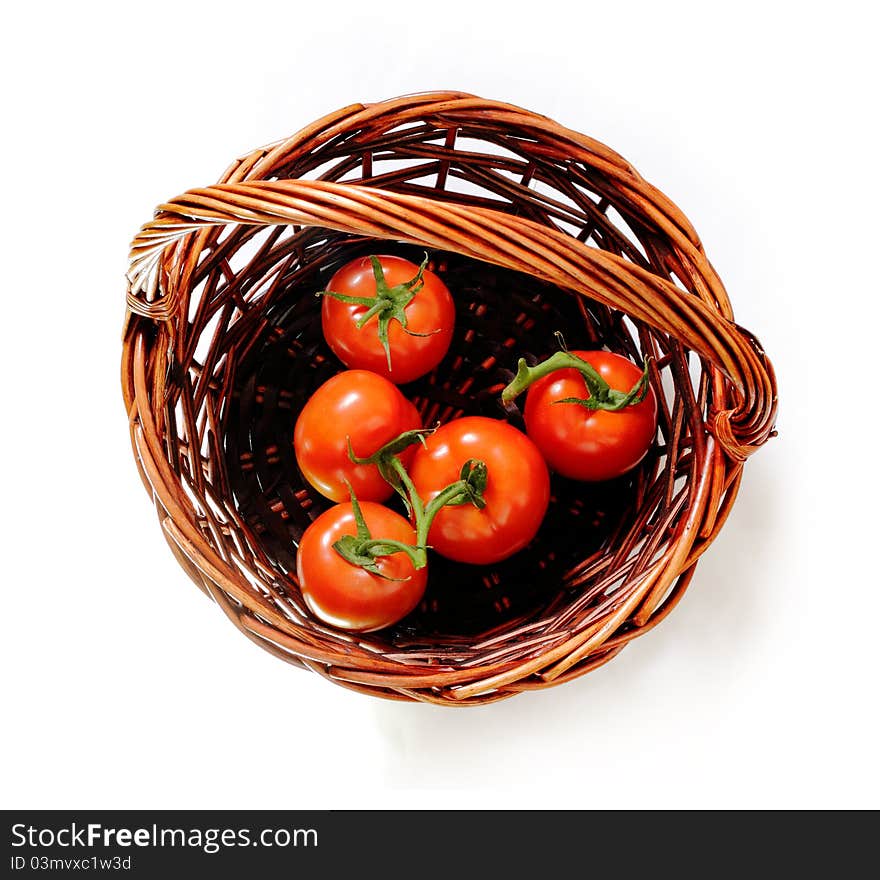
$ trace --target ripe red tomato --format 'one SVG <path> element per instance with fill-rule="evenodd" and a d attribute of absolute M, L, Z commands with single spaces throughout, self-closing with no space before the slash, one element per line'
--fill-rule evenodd
<path fill-rule="evenodd" d="M 504 421 L 481 417 L 464 417 L 441 426 L 417 450 L 410 469 L 410 475 L 418 493 L 426 505 L 446 486 L 458 479 L 462 465 L 470 458 L 485 461 L 488 477 L 484 497 L 487 504 L 480 510 L 470 504 L 442 508 L 438 513 L 428 534 L 428 545 L 449 559 L 476 564 L 490 564 L 506 558 L 523 548 L 533 539 L 544 517 L 549 501 L 549 474 L 539 451 L 525 435 Z"/>
<path fill-rule="evenodd" d="M 446 286 L 437 275 L 425 268 L 422 287 L 413 295 L 403 287 L 417 276 L 420 267 L 409 261 L 395 256 L 378 256 L 378 261 L 391 294 L 397 297 L 398 315 L 405 315 L 407 328 L 387 311 L 388 352 L 384 349 L 379 332 L 382 313 L 375 314 L 360 328 L 358 324 L 372 306 L 362 303 L 341 301 L 327 294 L 322 298 L 322 327 L 327 344 L 347 367 L 373 371 L 398 384 L 412 381 L 430 371 L 442 360 L 450 345 L 455 319 L 454 302 Z M 370 256 L 351 261 L 338 270 L 329 281 L 326 292 L 377 301 L 377 284 Z"/>
<path fill-rule="evenodd" d="M 386 379 L 374 373 L 361 370 L 352 370 L 339 373 L 320 386 L 309 399 L 298 417 L 294 432 L 294 450 L 301 473 L 315 489 L 333 501 L 344 501 L 350 497 L 345 480 L 350 483 L 358 499 L 365 501 L 382 501 L 391 496 L 393 489 L 383 478 L 375 465 L 356 465 L 349 459 L 347 437 L 351 440 L 353 452 L 360 457 L 367 457 L 403 432 L 421 427 L 421 419 L 414 405 L 405 398 L 398 388 Z M 411 447 L 398 454 L 405 466 L 410 462 L 415 450 Z"/>
<path fill-rule="evenodd" d="M 644 457 L 653 442 L 657 428 L 657 399 L 650 386 L 643 401 L 616 411 L 592 410 L 575 403 L 555 403 L 565 398 L 589 399 L 590 393 L 582 374 L 576 368 L 562 368 L 537 380 L 528 389 L 524 413 L 527 432 L 553 470 L 566 477 L 587 481 L 600 481 L 617 477 L 636 466 Z M 641 378 L 642 370 L 625 357 L 606 351 L 573 351 L 572 354 L 590 363 L 613 389 L 627 393 Z"/>
<path fill-rule="evenodd" d="M 401 552 L 376 559 L 381 576 L 347 562 L 332 545 L 343 536 L 357 534 L 357 526 L 351 502 L 336 505 L 323 513 L 307 528 L 300 541 L 297 554 L 297 577 L 305 603 L 315 616 L 333 626 L 353 631 L 366 632 L 384 628 L 403 618 L 419 604 L 427 583 L 427 567 L 416 570 L 408 556 Z M 399 541 L 411 545 L 415 543 L 415 532 L 407 520 L 382 505 L 370 502 L 360 502 L 362 514 L 370 533 L 376 538 Z"/>

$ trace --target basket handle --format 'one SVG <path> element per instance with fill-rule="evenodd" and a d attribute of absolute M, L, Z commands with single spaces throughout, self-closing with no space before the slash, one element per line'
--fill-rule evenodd
<path fill-rule="evenodd" d="M 166 288 L 166 262 L 173 246 L 189 234 L 205 228 L 224 224 L 318 226 L 351 234 L 410 242 L 432 249 L 454 251 L 473 258 L 536 276 L 557 286 L 577 291 L 672 335 L 714 365 L 731 381 L 731 408 L 712 412 L 709 427 L 732 459 L 744 460 L 772 436 L 776 410 L 776 386 L 773 368 L 754 336 L 721 314 L 717 305 L 684 291 L 667 280 L 613 254 L 586 245 L 572 237 L 529 220 L 482 207 L 450 203 L 353 184 L 285 179 L 220 184 L 190 190 L 158 207 L 153 220 L 143 226 L 131 243 L 127 301 L 130 312 L 158 321 L 171 321 L 177 314 L 179 290 Z"/>

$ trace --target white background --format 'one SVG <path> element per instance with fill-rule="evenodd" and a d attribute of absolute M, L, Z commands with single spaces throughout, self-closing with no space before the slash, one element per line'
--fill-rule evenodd
<path fill-rule="evenodd" d="M 2 807 L 878 807 L 877 347 L 878 231 L 876 49 L 862 3 L 646 3 L 344 2 L 154 3 L 16 4 L 5 11 L 1 51 L 3 108 L 0 468 L 2 527 Z M 460 710 L 394 704 L 355 695 L 275 660 L 243 639 L 177 568 L 135 471 L 118 384 L 127 243 L 160 200 L 217 178 L 231 159 L 343 105 L 432 88 L 461 89 L 532 108 L 612 145 L 685 209 L 731 293 L 739 321 L 757 333 L 777 365 L 780 387 L 779 437 L 749 462 L 739 502 L 676 612 L 604 668 L 568 685 L 480 709 Z"/>

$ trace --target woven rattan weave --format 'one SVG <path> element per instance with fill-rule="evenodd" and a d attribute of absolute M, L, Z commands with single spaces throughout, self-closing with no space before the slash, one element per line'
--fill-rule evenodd
<path fill-rule="evenodd" d="M 611 149 L 537 114 L 460 93 L 430 93 L 341 109 L 278 144 L 254 151 L 232 164 L 217 185 L 189 191 L 161 206 L 132 243 L 121 377 L 135 457 L 170 547 L 186 572 L 249 638 L 273 654 L 347 687 L 376 696 L 453 705 L 484 703 L 570 680 L 612 659 L 630 640 L 651 629 L 676 606 L 736 498 L 745 460 L 772 436 L 777 402 L 773 370 L 755 337 L 734 322 L 730 302 L 691 225 L 676 206 Z M 302 479 L 290 445 L 296 415 L 313 389 L 342 367 L 323 342 L 317 291 L 345 260 L 366 253 L 396 253 L 419 260 L 425 250 L 456 299 L 458 320 L 450 353 L 434 373 L 404 388 L 430 424 L 473 413 L 505 418 L 522 428 L 519 410 L 498 400 L 519 356 L 539 360 L 555 350 L 554 331 L 561 330 L 571 348 L 607 347 L 640 361 L 650 355 L 650 380 L 661 402 L 658 443 L 635 473 L 604 485 L 589 485 L 554 478 L 550 510 L 535 543 L 509 561 L 483 570 L 432 558 L 428 592 L 420 608 L 396 627 L 365 636 L 339 632 L 311 618 L 299 595 L 294 568 L 297 538 L 327 502 Z"/>

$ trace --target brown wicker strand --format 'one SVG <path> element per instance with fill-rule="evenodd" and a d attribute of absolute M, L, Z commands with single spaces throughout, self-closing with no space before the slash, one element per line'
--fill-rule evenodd
<path fill-rule="evenodd" d="M 167 293 L 152 301 L 145 298 L 158 284 L 153 268 L 158 264 L 157 253 L 204 224 L 305 224 L 383 239 L 407 241 L 439 249 L 452 250 L 505 267 L 528 272 L 566 289 L 590 289 L 593 298 L 673 335 L 718 366 L 734 384 L 741 397 L 736 408 L 714 412 L 713 429 L 730 456 L 742 460 L 766 442 L 775 422 L 775 407 L 772 370 L 752 336 L 676 286 L 616 256 L 582 246 L 575 254 L 571 238 L 522 219 L 502 217 L 483 209 L 444 205 L 441 212 L 429 201 L 396 194 L 378 197 L 374 191 L 355 186 L 305 181 L 273 181 L 195 189 L 160 207 L 157 219 L 144 226 L 132 245 L 129 299 L 139 303 L 139 313 L 163 321 L 177 310 Z M 462 242 L 450 238 L 450 230 L 460 230 L 469 237 Z"/>
<path fill-rule="evenodd" d="M 215 601 L 244 635 L 277 657 L 361 694 L 445 705 L 482 704 L 566 682 L 609 662 L 634 638 L 666 619 L 693 579 L 697 562 L 723 526 L 738 493 L 746 460 L 773 435 L 777 404 L 774 369 L 755 336 L 734 322 L 731 302 L 692 225 L 676 206 L 612 149 L 535 113 L 457 92 L 437 92 L 342 108 L 287 139 L 240 157 L 214 186 L 195 188 L 163 204 L 131 243 L 121 385 L 139 474 L 154 501 L 167 543 L 189 577 Z M 607 485 L 586 486 L 555 478 L 546 523 L 531 546 L 509 562 L 481 570 L 433 558 L 428 592 L 420 608 L 394 628 L 366 635 L 340 632 L 309 616 L 295 578 L 296 545 L 306 526 L 328 505 L 300 476 L 291 450 L 292 424 L 311 391 L 341 368 L 322 340 L 315 292 L 345 260 L 381 249 L 417 259 L 424 249 L 456 298 L 458 322 L 449 355 L 434 373 L 404 389 L 430 422 L 479 413 L 523 424 L 517 405 L 502 406 L 498 396 L 520 356 L 535 360 L 553 350 L 553 330 L 562 329 L 571 347 L 604 346 L 637 360 L 650 356 L 650 382 L 661 402 L 658 442 L 638 470 Z"/>

